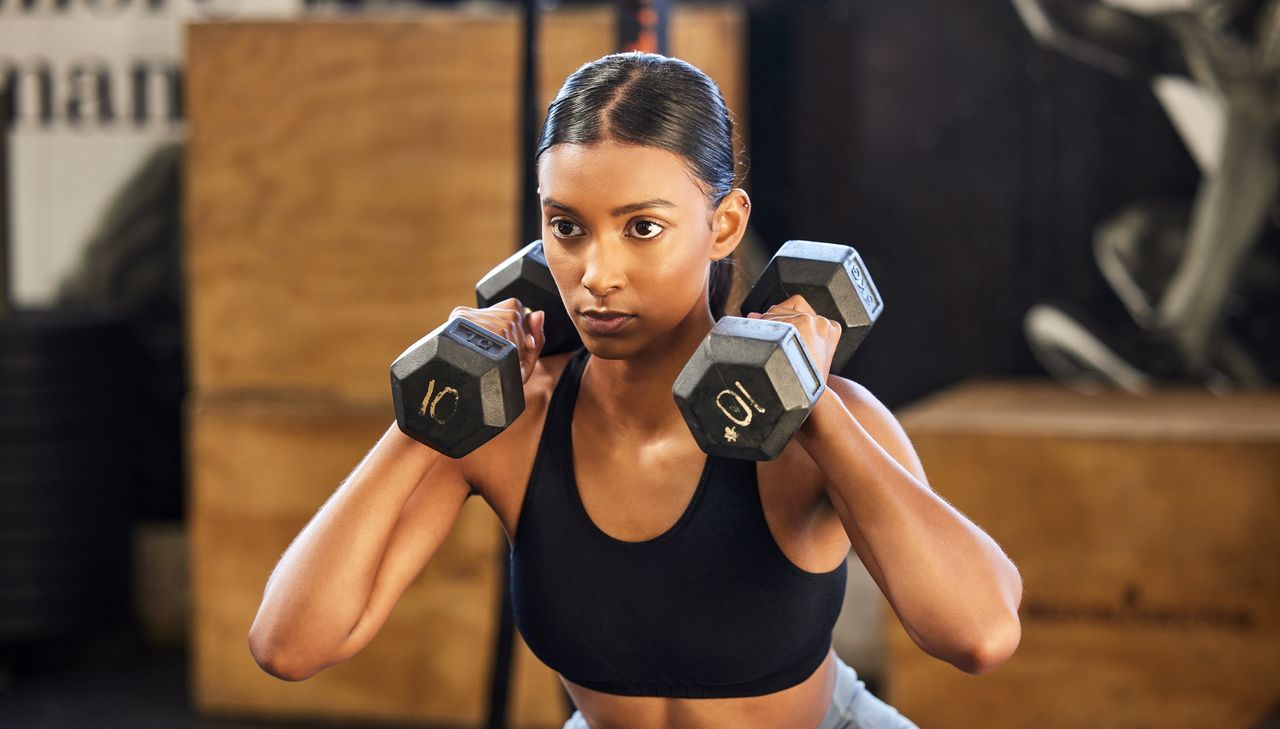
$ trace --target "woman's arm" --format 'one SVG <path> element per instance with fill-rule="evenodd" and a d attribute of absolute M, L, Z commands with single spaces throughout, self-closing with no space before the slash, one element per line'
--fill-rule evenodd
<path fill-rule="evenodd" d="M 443 542 L 470 492 L 459 459 L 451 459 L 406 437 L 393 422 L 378 442 L 291 543 L 268 579 L 263 599 L 249 634 L 249 648 L 262 669 L 284 680 L 303 680 L 328 666 L 348 659 L 365 646 L 382 626 L 398 598 Z"/>
<path fill-rule="evenodd" d="M 842 377 L 831 376 L 826 390 L 796 437 L 826 476 L 825 490 L 841 520 L 855 550 L 886 597 L 909 635 L 924 651 L 969 673 L 984 673 L 1002 664 L 1015 650 L 1022 635 L 1017 611 L 1023 590 L 1019 572 L 993 539 L 931 490 L 918 457 L 896 417 L 865 388 Z"/>

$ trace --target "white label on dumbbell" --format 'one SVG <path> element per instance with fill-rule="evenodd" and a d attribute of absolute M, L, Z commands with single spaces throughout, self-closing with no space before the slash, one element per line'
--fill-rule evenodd
<path fill-rule="evenodd" d="M 883 304 L 871 282 L 869 275 L 865 270 L 865 265 L 860 258 L 855 255 L 850 255 L 844 262 L 844 266 L 850 274 L 859 297 L 869 317 L 874 320 Z"/>
<path fill-rule="evenodd" d="M 749 425 L 753 417 L 751 410 L 743 398 L 729 389 L 725 389 L 716 396 L 715 401 L 718 408 L 725 416 L 738 425 L 744 427 Z M 740 381 L 735 381 L 735 384 L 756 411 L 764 414 L 765 411 L 750 395 Z M 733 409 L 739 410 L 742 414 L 734 416 Z M 729 395 L 728 408 L 726 404 L 725 395 Z M 733 408 L 734 404 L 738 407 Z"/>
<path fill-rule="evenodd" d="M 432 379 L 429 384 L 429 388 L 422 402 L 419 415 L 429 415 L 434 421 L 440 424 L 445 424 L 450 417 L 457 412 L 457 402 L 460 396 L 459 391 L 452 387 L 442 386 L 439 392 L 435 393 L 436 380 Z M 454 408 L 448 415 L 442 419 L 439 407 L 440 402 L 447 395 L 452 395 Z"/>
<path fill-rule="evenodd" d="M 496 352 L 502 349 L 503 344 L 497 341 L 492 337 L 486 336 L 478 332 L 468 331 L 463 331 L 462 336 L 466 341 L 486 351 Z"/>

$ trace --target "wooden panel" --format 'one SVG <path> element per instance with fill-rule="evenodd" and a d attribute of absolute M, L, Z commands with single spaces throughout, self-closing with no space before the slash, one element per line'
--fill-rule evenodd
<path fill-rule="evenodd" d="M 195 397 L 189 408 L 192 468 L 191 537 L 195 699 L 202 711 L 219 714 L 290 717 L 343 717 L 445 722 L 463 726 L 478 726 L 487 703 L 499 581 L 498 550 L 507 545 L 495 516 L 480 498 L 471 498 L 437 555 L 402 598 L 378 636 L 358 655 L 299 684 L 280 681 L 260 671 L 247 649 L 247 635 L 269 573 L 287 546 L 393 420 L 381 406 L 359 408 L 303 401 Z M 560 727 L 565 709 L 557 678 L 521 645 L 514 676 L 514 727 Z"/>
<path fill-rule="evenodd" d="M 1021 569 L 1026 593 L 1020 610 L 1024 637 L 1014 658 L 990 674 L 972 677 L 922 653 L 889 612 L 889 701 L 924 727 L 1218 727 L 1229 729 L 1254 727 L 1280 696 L 1280 489 L 1280 392 L 1219 398 L 1201 391 L 1171 391 L 1144 398 L 1119 394 L 1089 398 L 1046 383 L 971 383 L 901 413 L 936 491 L 992 535 Z"/>
<path fill-rule="evenodd" d="M 201 24 L 190 29 L 188 59 L 190 139 L 187 184 L 187 265 L 193 384 L 200 389 L 286 389 L 342 392 L 357 396 L 385 396 L 389 391 L 388 368 L 395 355 L 445 319 L 454 305 L 473 305 L 475 281 L 515 249 L 517 26 L 511 12 L 468 17 L 435 11 L 411 20 Z"/>

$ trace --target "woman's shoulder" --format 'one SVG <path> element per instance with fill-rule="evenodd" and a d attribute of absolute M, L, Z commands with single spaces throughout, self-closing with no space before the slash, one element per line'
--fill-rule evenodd
<path fill-rule="evenodd" d="M 574 351 L 540 357 L 536 363 L 534 372 L 526 389 L 526 397 L 532 395 L 549 397 L 567 368 L 569 363 L 581 350 Z"/>
<path fill-rule="evenodd" d="M 488 442 L 463 458 L 463 467 L 468 481 L 474 490 L 482 494 L 487 490 L 501 489 L 508 486 L 502 476 L 513 472 L 512 465 L 531 459 L 535 453 L 552 395 L 576 352 L 568 352 L 538 358 L 528 381 L 524 386 L 525 410 L 508 428 Z"/>

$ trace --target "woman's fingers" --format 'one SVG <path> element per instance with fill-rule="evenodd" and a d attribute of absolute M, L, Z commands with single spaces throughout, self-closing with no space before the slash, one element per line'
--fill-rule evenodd
<path fill-rule="evenodd" d="M 829 373 L 830 362 L 843 330 L 840 323 L 819 315 L 801 295 L 794 295 L 783 301 L 772 306 L 764 313 L 749 313 L 746 317 L 754 319 L 764 319 L 788 323 L 796 327 L 810 352 L 815 359 L 815 364 L 822 368 L 824 376 Z"/>

